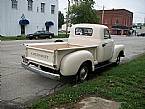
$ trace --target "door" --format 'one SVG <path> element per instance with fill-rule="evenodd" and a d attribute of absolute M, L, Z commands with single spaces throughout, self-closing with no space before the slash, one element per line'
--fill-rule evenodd
<path fill-rule="evenodd" d="M 113 55 L 114 47 L 114 41 L 111 39 L 110 34 L 108 29 L 104 29 L 104 40 L 102 44 L 103 52 L 103 61 L 106 61 L 111 59 Z"/>
<path fill-rule="evenodd" d="M 25 35 L 25 25 L 21 25 L 21 35 Z"/>
<path fill-rule="evenodd" d="M 49 31 L 49 26 L 46 26 L 46 31 Z"/>

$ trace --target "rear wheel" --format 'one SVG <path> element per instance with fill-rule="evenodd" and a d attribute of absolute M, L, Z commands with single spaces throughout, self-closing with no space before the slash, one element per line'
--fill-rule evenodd
<path fill-rule="evenodd" d="M 77 82 L 81 82 L 85 81 L 88 77 L 89 72 L 89 68 L 87 64 L 85 63 L 83 64 L 82 64 L 78 71 L 76 78 Z"/>

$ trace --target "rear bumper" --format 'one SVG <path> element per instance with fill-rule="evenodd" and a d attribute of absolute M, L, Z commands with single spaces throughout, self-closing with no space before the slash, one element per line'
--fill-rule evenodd
<path fill-rule="evenodd" d="M 20 64 L 26 69 L 38 74 L 52 79 L 59 80 L 60 79 L 60 75 L 58 74 L 56 74 L 49 72 L 44 71 L 32 65 L 28 65 L 27 63 L 23 62 Z"/>

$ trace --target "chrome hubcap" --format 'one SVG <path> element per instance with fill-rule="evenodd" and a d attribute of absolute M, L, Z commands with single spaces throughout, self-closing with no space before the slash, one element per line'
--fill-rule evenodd
<path fill-rule="evenodd" d="M 88 69 L 85 67 L 83 67 L 80 71 L 80 79 L 81 81 L 85 80 L 88 74 Z"/>

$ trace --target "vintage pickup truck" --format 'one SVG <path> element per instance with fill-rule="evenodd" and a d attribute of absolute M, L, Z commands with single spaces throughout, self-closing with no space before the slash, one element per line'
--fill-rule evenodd
<path fill-rule="evenodd" d="M 77 81 L 83 81 L 88 78 L 89 73 L 100 67 L 103 67 L 113 62 L 117 64 L 121 63 L 120 62 L 120 58 L 125 56 L 124 55 L 124 45 L 115 45 L 113 40 L 111 38 L 108 27 L 103 25 L 95 24 L 77 24 L 72 26 L 70 31 L 70 35 L 67 42 L 56 42 L 42 43 L 24 44 L 26 47 L 26 51 L 25 56 L 22 56 L 23 59 L 22 64 L 23 67 L 34 72 L 50 78 L 57 79 L 63 77 L 68 77 L 73 76 L 77 78 Z"/>

